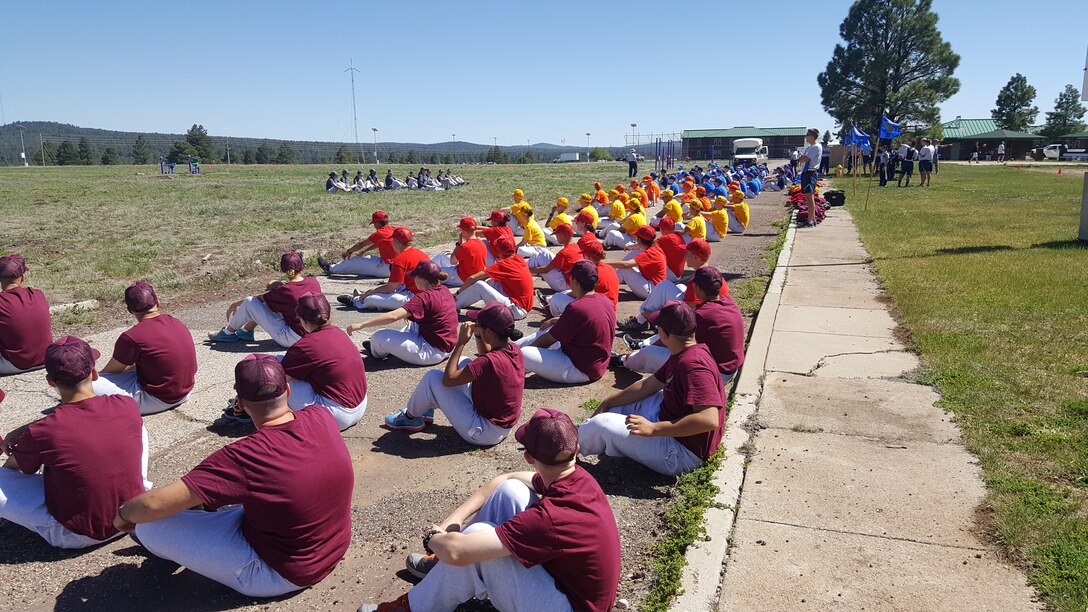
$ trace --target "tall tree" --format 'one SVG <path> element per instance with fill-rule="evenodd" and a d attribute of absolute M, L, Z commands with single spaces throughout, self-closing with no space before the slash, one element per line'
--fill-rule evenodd
<path fill-rule="evenodd" d="M 113 147 L 107 147 L 104 152 L 101 158 L 101 165 L 116 165 L 120 163 L 119 155 Z"/>
<path fill-rule="evenodd" d="M 297 154 L 289 142 L 281 142 L 275 158 L 275 163 L 280 164 L 292 164 L 297 163 Z"/>
<path fill-rule="evenodd" d="M 1046 113 L 1046 123 L 1040 133 L 1053 141 L 1066 134 L 1083 132 L 1086 127 L 1083 121 L 1087 110 L 1080 101 L 1080 93 L 1073 85 L 1068 84 L 1055 101 L 1054 111 Z"/>
<path fill-rule="evenodd" d="M 255 154 L 255 160 L 257 164 L 266 164 L 273 163 L 275 154 L 269 146 L 265 143 L 261 143 L 258 147 Z"/>
<path fill-rule="evenodd" d="M 1032 104 L 1036 97 L 1037 93 L 1035 88 L 1027 83 L 1027 78 L 1017 72 L 999 92 L 995 103 L 995 107 L 991 112 L 992 117 L 1000 128 L 1015 131 L 1023 132 L 1034 122 L 1040 110 Z"/>
<path fill-rule="evenodd" d="M 414 149 L 410 149 L 407 153 L 404 160 L 408 164 L 415 164 L 420 163 L 420 157 L 418 153 Z"/>
<path fill-rule="evenodd" d="M 141 133 L 136 139 L 132 146 L 132 155 L 134 164 L 146 164 L 151 163 L 152 158 L 152 154 L 150 146 L 146 138 Z"/>
<path fill-rule="evenodd" d="M 196 150 L 196 154 L 202 163 L 211 163 L 219 161 L 216 149 L 212 140 L 203 126 L 195 123 L 186 134 L 185 140 Z"/>
<path fill-rule="evenodd" d="M 199 153 L 195 147 L 187 141 L 183 140 L 179 140 L 174 142 L 166 156 L 168 161 L 176 164 L 187 163 L 189 155 L 197 156 L 202 163 L 206 160 L 200 158 Z"/>
<path fill-rule="evenodd" d="M 33 156 L 33 160 L 36 165 L 56 164 L 56 147 L 50 142 L 45 142 L 44 147 L 40 147 L 38 151 Z"/>
<path fill-rule="evenodd" d="M 932 10 L 932 0 L 856 0 L 838 30 L 845 44 L 836 45 L 826 70 L 817 76 L 823 108 L 843 127 L 853 122 L 872 134 L 878 132 L 882 114 L 886 114 L 892 121 L 904 124 L 904 132 L 939 122 L 938 104 L 959 91 L 959 80 L 952 76 L 961 59 L 943 39 L 937 27 L 938 16 Z"/>
<path fill-rule="evenodd" d="M 78 143 L 78 149 L 79 165 L 92 165 L 95 163 L 94 154 L 90 144 L 86 137 L 81 137 Z"/>
<path fill-rule="evenodd" d="M 242 163 L 247 165 L 255 163 L 255 157 L 253 149 L 246 148 L 243 154 L 243 158 Z"/>
<path fill-rule="evenodd" d="M 346 145 L 341 145 L 337 151 L 335 157 L 335 162 L 338 164 L 352 164 L 356 162 L 356 156 L 348 149 Z"/>
<path fill-rule="evenodd" d="M 64 140 L 57 148 L 54 154 L 55 163 L 58 165 L 72 165 L 79 163 L 79 155 L 77 149 L 69 140 Z"/>

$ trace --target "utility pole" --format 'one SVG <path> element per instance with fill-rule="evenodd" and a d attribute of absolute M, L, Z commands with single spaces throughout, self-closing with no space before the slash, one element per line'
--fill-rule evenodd
<path fill-rule="evenodd" d="M 374 148 L 375 164 L 380 164 L 378 156 L 378 152 L 376 140 L 376 136 L 379 128 L 372 127 L 373 136 L 374 140 Z"/>
<path fill-rule="evenodd" d="M 456 154 L 456 142 L 457 142 L 455 133 L 452 133 L 451 135 L 453 140 L 454 150 L 454 154 Z"/>
<path fill-rule="evenodd" d="M 23 137 L 23 132 L 25 128 L 21 124 L 16 126 L 19 130 L 21 150 L 21 157 L 24 167 L 28 167 L 28 162 L 26 156 L 25 149 L 25 145 Z"/>
<path fill-rule="evenodd" d="M 44 141 L 43 141 L 41 132 L 39 132 L 40 143 L 42 156 L 42 163 L 43 167 L 46 166 L 46 158 L 44 146 Z"/>
<path fill-rule="evenodd" d="M 361 163 L 365 158 L 365 154 L 359 144 L 357 124 L 357 113 L 355 89 L 354 77 L 354 73 L 361 72 L 353 66 L 353 59 L 349 57 L 349 67 L 344 71 L 349 73 L 351 78 L 353 109 L 353 118 L 355 142 L 356 147 L 360 154 L 359 158 Z"/>
<path fill-rule="evenodd" d="M 226 140 L 226 162 L 229 167 L 230 164 L 230 150 L 229 135 Z"/>

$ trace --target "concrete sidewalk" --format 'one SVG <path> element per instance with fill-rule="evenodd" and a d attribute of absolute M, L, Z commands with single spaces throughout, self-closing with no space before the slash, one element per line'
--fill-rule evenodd
<path fill-rule="evenodd" d="M 848 211 L 836 208 L 819 228 L 797 230 L 780 297 L 771 312 L 760 311 L 759 318 L 770 327 L 757 416 L 763 429 L 753 437 L 754 451 L 744 475 L 733 538 L 720 593 L 719 610 L 1034 610 L 1040 607 L 1022 572 L 1003 561 L 999 550 L 979 536 L 976 514 L 986 492 L 974 457 L 966 451 L 951 417 L 933 404 L 940 398 L 932 388 L 908 382 L 903 376 L 918 366 L 918 359 L 895 338 L 896 323 L 889 314 Z"/>

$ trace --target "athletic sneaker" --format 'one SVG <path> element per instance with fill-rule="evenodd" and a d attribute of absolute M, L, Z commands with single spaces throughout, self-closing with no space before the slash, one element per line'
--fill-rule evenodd
<path fill-rule="evenodd" d="M 545 296 L 539 288 L 535 288 L 534 293 L 537 300 L 541 305 L 542 307 L 547 308 L 547 300 Z"/>
<path fill-rule="evenodd" d="M 237 342 L 240 340 L 236 332 L 228 332 L 225 327 L 217 332 L 208 334 L 209 341 L 220 343 L 230 343 Z"/>
<path fill-rule="evenodd" d="M 341 304 L 348 307 L 355 308 L 354 301 L 354 297 L 350 295 L 337 295 L 337 301 Z"/>
<path fill-rule="evenodd" d="M 331 264 L 322 256 L 318 256 L 317 261 L 320 268 L 327 274 L 331 274 Z"/>
<path fill-rule="evenodd" d="M 617 353 L 612 353 L 609 362 L 609 367 L 614 368 L 620 368 L 625 367 L 624 362 L 624 356 Z"/>
<path fill-rule="evenodd" d="M 427 424 L 424 417 L 412 418 L 407 415 L 406 408 L 403 408 L 396 412 L 385 416 L 383 427 L 390 430 L 395 430 L 413 432 L 418 432 L 422 431 L 426 428 Z"/>
<path fill-rule="evenodd" d="M 437 556 L 431 554 L 413 553 L 406 558 L 406 567 L 409 573 L 418 578 L 423 579 L 435 566 L 438 562 Z"/>
<path fill-rule="evenodd" d="M 227 401 L 227 405 L 223 412 L 223 419 L 245 424 L 249 424 L 253 422 L 252 418 L 242 409 L 237 404 L 236 398 L 233 398 Z"/>
<path fill-rule="evenodd" d="M 622 338 L 623 340 L 628 346 L 632 351 L 639 350 L 644 347 L 644 342 L 635 338 L 629 334 L 624 334 Z"/>
<path fill-rule="evenodd" d="M 637 318 L 633 316 L 622 321 L 617 324 L 617 329 L 626 332 L 650 331 L 650 326 L 649 322 L 639 322 Z"/>
<path fill-rule="evenodd" d="M 234 334 L 239 341 L 248 342 L 253 342 L 255 338 L 254 337 L 254 330 L 245 330 L 244 328 L 240 328 Z"/>
<path fill-rule="evenodd" d="M 406 593 L 394 601 L 377 604 L 363 604 L 358 608 L 358 612 L 411 612 L 409 607 L 408 594 Z"/>

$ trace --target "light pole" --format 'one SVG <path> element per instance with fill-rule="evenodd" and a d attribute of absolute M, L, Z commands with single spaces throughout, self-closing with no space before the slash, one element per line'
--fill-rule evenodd
<path fill-rule="evenodd" d="M 632 129 L 631 141 L 634 142 L 635 136 L 635 129 L 638 125 L 635 123 L 631 123 L 630 126 Z"/>
<path fill-rule="evenodd" d="M 585 134 L 587 138 L 587 162 L 589 159 L 589 155 L 591 151 L 591 146 L 590 141 L 591 133 L 587 132 Z"/>
<path fill-rule="evenodd" d="M 15 125 L 19 130 L 21 150 L 21 157 L 24 168 L 29 166 L 28 162 L 26 158 L 25 150 L 25 146 L 23 136 L 24 126 L 20 124 Z"/>
<path fill-rule="evenodd" d="M 451 133 L 452 138 L 453 142 L 454 155 L 456 155 L 456 142 L 457 142 L 455 133 Z"/>
<path fill-rule="evenodd" d="M 377 146 L 376 139 L 378 128 L 372 127 L 374 147 L 375 164 L 380 164 L 378 156 L 378 151 Z"/>

